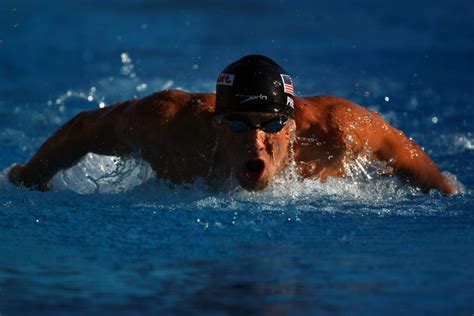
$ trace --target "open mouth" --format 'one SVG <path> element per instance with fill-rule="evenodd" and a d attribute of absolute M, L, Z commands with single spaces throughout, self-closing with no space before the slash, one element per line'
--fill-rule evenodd
<path fill-rule="evenodd" d="M 259 159 L 253 159 L 246 162 L 244 167 L 244 171 L 243 173 L 246 179 L 253 182 L 257 181 L 262 175 L 265 168 L 265 164 L 263 160 Z"/>

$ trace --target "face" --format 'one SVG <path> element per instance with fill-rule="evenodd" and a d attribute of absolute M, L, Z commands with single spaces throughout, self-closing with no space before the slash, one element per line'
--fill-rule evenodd
<path fill-rule="evenodd" d="M 242 187 L 248 190 L 261 190 L 268 186 L 271 182 L 272 178 L 288 164 L 291 136 L 291 128 L 294 128 L 294 119 L 283 120 L 271 113 L 257 113 L 253 112 L 243 113 L 228 113 L 221 121 L 221 129 L 222 139 L 228 159 L 231 165 L 234 175 Z M 282 129 L 278 131 L 279 123 L 287 121 Z"/>

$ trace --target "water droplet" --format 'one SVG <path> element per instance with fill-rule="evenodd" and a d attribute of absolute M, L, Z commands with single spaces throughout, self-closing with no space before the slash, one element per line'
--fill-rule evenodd
<path fill-rule="evenodd" d="M 438 123 L 438 119 L 435 115 L 433 118 L 432 116 L 432 120 L 431 118 L 433 124 L 437 124 Z"/>
<path fill-rule="evenodd" d="M 99 104 L 99 108 L 104 108 L 105 107 L 105 103 L 104 102 L 100 102 Z"/>
<path fill-rule="evenodd" d="M 387 96 L 385 96 L 384 100 L 387 102 L 391 101 L 389 100 L 391 99 Z"/>
<path fill-rule="evenodd" d="M 121 58 L 121 62 L 124 64 L 132 63 L 131 62 L 131 58 L 130 58 L 128 53 L 124 52 L 120 54 Z"/>
<path fill-rule="evenodd" d="M 140 92 L 140 91 L 144 91 L 147 87 L 147 84 L 146 83 L 142 83 L 142 84 L 137 85 L 136 90 Z"/>
<path fill-rule="evenodd" d="M 192 67 L 195 71 L 196 70 L 199 68 L 199 65 L 197 64 L 193 64 Z"/>
<path fill-rule="evenodd" d="M 162 87 L 163 90 L 170 88 L 174 83 L 174 81 L 170 80 L 166 81 L 165 83 Z"/>

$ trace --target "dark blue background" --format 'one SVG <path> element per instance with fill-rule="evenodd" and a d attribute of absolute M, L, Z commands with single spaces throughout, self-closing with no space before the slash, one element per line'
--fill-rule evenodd
<path fill-rule="evenodd" d="M 170 314 L 174 313 L 245 314 L 388 314 L 471 315 L 474 311 L 473 198 L 470 189 L 474 184 L 473 86 L 474 60 L 474 6 L 471 1 L 362 1 L 358 2 L 270 1 L 9 1 L 0 3 L 0 168 L 27 160 L 53 131 L 79 111 L 152 93 L 166 87 L 198 91 L 213 91 L 215 77 L 227 64 L 247 53 L 260 53 L 272 57 L 293 75 L 298 95 L 333 94 L 380 111 L 388 121 L 416 139 L 443 169 L 455 174 L 466 188 L 464 194 L 446 199 L 435 192 L 425 196 L 392 181 L 379 180 L 358 184 L 335 181 L 328 184 L 289 182 L 257 194 L 239 191 L 211 193 L 199 186 L 173 188 L 153 181 L 122 193 L 81 195 L 68 191 L 40 193 L 10 186 L 2 174 L 0 181 L 0 311 L 1 315 L 76 314 Z M 122 53 L 127 53 L 131 61 L 121 60 Z"/>

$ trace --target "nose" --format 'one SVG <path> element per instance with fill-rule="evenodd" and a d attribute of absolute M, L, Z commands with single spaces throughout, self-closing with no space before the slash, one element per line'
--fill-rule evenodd
<path fill-rule="evenodd" d="M 262 131 L 257 129 L 255 130 L 249 131 L 248 139 L 246 148 L 249 155 L 257 157 L 260 153 L 264 151 L 265 147 L 265 133 Z"/>

